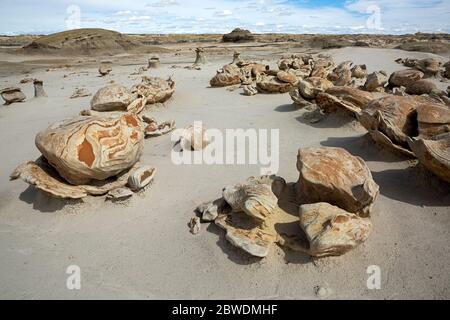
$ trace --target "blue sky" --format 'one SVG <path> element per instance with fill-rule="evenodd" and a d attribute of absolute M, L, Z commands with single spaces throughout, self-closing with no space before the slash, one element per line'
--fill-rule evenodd
<path fill-rule="evenodd" d="M 281 0 L 130 0 L 126 1 L 100 0 L 0 0 L 0 34 L 41 33 L 51 33 L 75 27 L 100 27 L 127 33 L 223 33 L 231 31 L 235 27 L 243 27 L 255 32 L 306 33 L 394 33 L 392 34 L 423 32 L 450 32 L 450 0 Z"/>

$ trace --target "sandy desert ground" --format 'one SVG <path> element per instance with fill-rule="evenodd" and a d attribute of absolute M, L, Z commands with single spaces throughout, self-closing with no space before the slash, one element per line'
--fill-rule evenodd
<path fill-rule="evenodd" d="M 163 105 L 148 108 L 145 113 L 159 120 L 175 119 L 178 128 L 200 119 L 208 128 L 280 128 L 280 175 L 290 182 L 297 181 L 296 157 L 298 148 L 310 146 L 341 146 L 366 161 L 381 192 L 371 218 L 375 229 L 366 242 L 347 254 L 337 257 L 317 259 L 274 246 L 270 255 L 262 260 L 246 255 L 226 241 L 221 230 L 213 224 L 203 224 L 199 235 L 192 235 L 187 225 L 198 204 L 218 198 L 224 186 L 244 181 L 247 177 L 259 174 L 260 165 L 174 165 L 169 158 L 172 145 L 170 134 L 146 140 L 142 162 L 156 166 L 158 171 L 152 186 L 123 204 L 116 204 L 99 197 L 90 197 L 80 201 L 55 200 L 20 181 L 9 182 L 9 174 L 19 163 L 35 159 L 40 155 L 34 144 L 35 134 L 52 123 L 72 116 L 89 107 L 90 97 L 69 99 L 76 87 L 86 87 L 92 94 L 112 80 L 128 87 L 140 81 L 140 75 L 129 75 L 148 62 L 149 54 L 126 54 L 104 57 L 58 57 L 17 55 L 4 48 L 0 54 L 0 87 L 15 86 L 25 77 L 42 79 L 49 98 L 33 98 L 33 84 L 19 84 L 27 98 L 26 102 L 0 107 L 0 150 L 3 155 L 0 170 L 0 298 L 26 299 L 80 299 L 84 298 L 171 299 L 316 299 L 315 287 L 322 286 L 331 289 L 329 299 L 450 299 L 450 187 L 413 162 L 376 146 L 356 120 L 341 114 L 333 114 L 313 125 L 304 117 L 307 112 L 294 106 L 288 94 L 245 96 L 238 90 L 231 92 L 223 88 L 209 88 L 209 80 L 222 65 L 231 62 L 233 50 L 240 49 L 244 58 L 257 59 L 274 66 L 281 55 L 288 51 L 301 52 L 307 49 L 259 45 L 203 45 L 209 62 L 200 70 L 189 70 L 182 68 L 193 63 L 195 44 L 169 44 L 167 53 L 159 53 L 163 65 L 144 74 L 165 77 L 172 76 L 177 85 L 175 95 Z M 450 56 L 386 49 L 352 47 L 322 51 L 332 55 L 338 63 L 345 60 L 367 64 L 368 72 L 383 69 L 389 73 L 405 68 L 394 61 L 398 57 L 422 58 L 434 57 L 446 62 Z M 66 268 L 70 265 L 81 266 L 82 290 L 68 290 Z M 382 273 L 381 290 L 368 290 L 366 268 L 371 265 L 379 265 Z M 113 72 L 105 77 L 98 77 L 98 62 L 106 58 L 113 62 Z M 450 84 L 434 80 L 444 90 Z"/>

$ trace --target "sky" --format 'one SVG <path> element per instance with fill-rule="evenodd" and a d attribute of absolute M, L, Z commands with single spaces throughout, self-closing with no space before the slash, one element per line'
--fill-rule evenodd
<path fill-rule="evenodd" d="M 0 34 L 10 35 L 23 34 L 47 34 L 71 29 L 92 27 L 109 29 L 125 33 L 226 33 L 237 27 L 244 28 L 256 33 L 370 33 L 399 34 L 421 32 L 450 32 L 450 0 L 208 0 L 129 0 L 125 1 L 99 0 L 0 0 Z"/>

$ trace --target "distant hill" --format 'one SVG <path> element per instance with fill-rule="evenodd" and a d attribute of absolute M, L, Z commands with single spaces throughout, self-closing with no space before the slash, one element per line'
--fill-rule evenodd
<path fill-rule="evenodd" d="M 93 52 L 110 52 L 115 53 L 127 51 L 138 47 L 142 44 L 132 40 L 127 36 L 115 31 L 100 29 L 89 29 L 78 29 L 61 32 L 49 35 L 43 36 L 33 41 L 29 44 L 24 46 L 23 49 L 28 53 L 50 53 L 55 52 L 60 53 L 89 54 Z"/>

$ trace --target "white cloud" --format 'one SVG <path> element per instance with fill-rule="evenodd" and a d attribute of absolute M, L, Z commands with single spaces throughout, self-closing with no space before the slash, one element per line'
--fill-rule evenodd
<path fill-rule="evenodd" d="M 226 9 L 227 10 L 217 11 L 215 12 L 214 15 L 220 17 L 230 16 L 234 13 L 230 10 Z"/>
<path fill-rule="evenodd" d="M 159 1 L 147 4 L 146 7 L 167 7 L 169 6 L 180 5 L 178 1 L 176 0 L 159 0 Z"/>
<path fill-rule="evenodd" d="M 81 8 L 81 27 L 96 27 L 113 28 L 121 32 L 152 33 L 177 32 L 204 33 L 226 33 L 237 27 L 242 27 L 255 32 L 274 32 L 297 33 L 376 32 L 367 28 L 367 21 L 372 13 L 367 13 L 367 8 L 374 4 L 380 8 L 381 32 L 390 33 L 400 33 L 422 31 L 441 31 L 450 32 L 450 0 L 348 0 L 340 7 L 328 5 L 316 6 L 309 5 L 314 0 L 302 0 L 295 3 L 283 0 L 216 0 L 205 5 L 204 0 L 131 0 L 127 1 L 95 0 L 42 0 L 38 2 L 30 0 L 2 0 L 2 18 L 0 22 L 0 33 L 37 32 L 54 32 L 64 30 L 67 7 L 74 2 Z"/>

